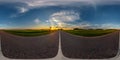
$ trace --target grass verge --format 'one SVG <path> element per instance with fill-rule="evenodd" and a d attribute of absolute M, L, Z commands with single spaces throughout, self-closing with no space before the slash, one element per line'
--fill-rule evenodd
<path fill-rule="evenodd" d="M 53 32 L 55 31 L 43 30 L 3 30 L 8 33 L 9 33 L 20 36 L 26 36 L 28 37 L 31 36 L 29 37 L 34 36 L 39 36 L 48 34 Z"/>
<path fill-rule="evenodd" d="M 87 29 L 89 30 L 85 29 L 82 29 L 78 30 L 63 30 L 66 32 L 76 35 L 89 37 L 99 36 L 111 33 L 116 31 L 118 30 L 112 29 L 108 29 L 104 30 L 100 29 Z"/>

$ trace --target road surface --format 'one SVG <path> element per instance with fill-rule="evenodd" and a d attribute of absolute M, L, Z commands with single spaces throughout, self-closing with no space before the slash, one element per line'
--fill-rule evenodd
<path fill-rule="evenodd" d="M 87 47 L 86 49 L 88 49 L 88 47 L 89 45 L 90 44 L 93 44 L 91 45 L 90 46 L 90 47 L 94 47 L 95 44 L 91 42 L 89 43 L 87 42 L 90 42 L 88 40 L 84 41 L 82 41 L 89 38 L 87 38 L 79 36 L 72 35 L 61 31 L 58 32 L 56 32 L 48 35 L 42 36 L 34 37 L 34 39 L 39 38 L 44 37 L 44 39 L 49 39 L 46 41 L 51 41 L 53 44 L 49 46 L 54 46 L 53 45 L 55 44 L 55 49 L 53 49 L 51 47 L 48 49 L 50 49 L 50 48 L 52 49 L 50 50 L 54 50 L 56 51 L 52 51 L 52 53 L 52 54 L 56 55 L 56 56 L 53 57 L 52 55 L 52 57 L 54 58 L 42 59 L 36 59 L 39 60 L 83 60 L 83 59 L 79 59 L 80 58 L 82 57 L 78 56 L 76 57 L 76 53 L 75 50 L 77 50 L 76 48 L 74 49 L 72 48 L 76 47 L 76 45 L 77 43 L 79 48 L 80 46 L 80 48 L 84 45 Z M 20 43 L 21 48 L 28 48 L 28 49 L 34 46 L 34 48 L 32 49 L 34 50 L 32 51 L 37 51 L 35 50 L 34 49 L 38 48 L 39 48 L 41 47 L 39 43 L 41 43 L 39 40 L 41 40 L 40 38 L 37 42 L 35 42 L 28 39 L 32 39 L 30 38 L 25 38 L 19 37 L 20 39 L 21 41 L 17 42 L 18 43 Z M 118 37 L 113 40 L 118 39 L 119 32 L 118 34 L 118 32 L 114 32 L 116 33 L 112 33 L 104 36 L 107 37 L 107 35 L 109 39 L 111 35 L 113 37 L 117 36 Z M 4 56 L 3 55 L 1 51 L 0 53 L 0 59 L 3 60 L 18 60 L 16 59 L 11 59 L 7 58 Z M 5 38 L 3 38 L 3 36 L 4 34 L 0 32 L 0 36 L 1 34 L 0 38 L 1 42 L 5 42 L 2 40 L 5 39 L 9 40 L 8 39 L 7 35 Z M 118 54 L 116 57 L 109 59 L 101 59 L 104 60 L 119 60 L 120 58 L 119 56 L 118 58 Z M 110 48 L 112 48 L 107 46 L 110 45 L 108 44 L 113 42 L 106 43 L 107 42 L 109 41 L 107 40 L 106 39 L 105 43 L 105 47 Z M 27 42 L 23 42 L 23 40 L 21 40 L 22 39 L 27 39 L 30 41 L 32 42 L 25 41 Z M 101 38 L 103 37 L 98 37 L 94 38 L 90 38 L 90 40 L 93 39 Z M 118 47 L 118 44 L 113 44 L 112 47 L 115 46 Z M 10 47 L 14 45 L 11 45 L 10 44 L 13 43 L 14 40 L 8 45 L 10 45 L 9 48 Z M 117 40 L 114 42 L 112 43 L 119 43 L 119 41 Z M 47 42 L 42 40 L 42 42 L 47 43 Z M 44 58 L 42 57 L 38 56 L 40 57 L 35 57 L 38 58 Z M 35 59 L 27 59 L 30 60 L 37 60 Z M 85 59 L 86 60 L 94 60 L 92 59 Z M 21 60 L 27 60 L 25 59 L 18 59 Z M 117 49 L 115 49 L 115 52 L 117 52 Z M 23 45 L 21 45 L 21 42 L 22 41 Z M 19 44 L 17 45 L 14 47 L 19 46 Z M 71 56 L 72 54 L 75 55 L 75 56 Z M 100 43 L 96 45 L 100 46 L 99 45 Z M 96 60 L 100 60 L 98 59 L 93 59 Z M 83 42 L 79 41 L 79 40 L 83 40 L 81 41 Z M 9 43 L 6 43 L 4 44 L 8 44 Z M 56 48 L 59 48 L 58 49 L 58 50 L 56 49 Z M 57 54 L 55 53 L 54 52 L 57 52 Z M 49 57 L 48 55 L 46 58 Z M 100 40 L 98 39 L 98 40 L 96 42 Z M 101 39 L 102 41 L 104 40 L 102 39 Z M 6 49 L 7 49 L 7 48 L 5 45 Z M 65 49 L 65 46 L 67 48 Z M 73 49 L 71 50 L 70 49 L 70 48 Z M 73 52 L 71 52 L 72 50 L 73 50 Z M 41 52 L 39 51 L 38 51 L 36 52 Z M 34 52 L 35 54 L 36 56 L 36 53 Z M 66 54 L 70 53 L 69 54 L 69 55 Z M 82 43 L 84 44 L 80 44 L 81 43 Z M 44 44 L 42 46 L 44 45 L 47 46 Z M 70 50 L 66 50 L 67 49 L 68 49 Z M 28 58 L 31 56 L 27 57 Z M 10 34 L 6 34 L 8 35 Z M 11 34 L 10 36 L 12 36 Z M 3 44 L 2 46 L 4 46 Z M 102 45 L 101 47 L 103 47 Z M 82 48 L 81 50 L 83 50 Z M 26 50 L 25 52 L 27 52 Z M 22 58 L 24 58 L 23 56 Z M 77 58 L 79 58 L 77 59 L 75 58 Z M 15 42 L 16 43 L 16 40 Z M 26 43 L 28 44 L 25 44 Z M 87 43 L 88 45 L 87 44 L 86 46 Z"/>
<path fill-rule="evenodd" d="M 114 32 L 106 35 L 94 37 L 87 37 L 72 35 L 68 33 L 61 31 L 61 36 L 62 40 L 61 38 L 62 44 L 61 42 L 62 46 L 62 51 L 64 55 L 65 56 L 69 58 L 88 59 L 102 59 L 115 57 L 117 55 L 119 46 L 119 32 Z"/>
<path fill-rule="evenodd" d="M 58 51 L 59 38 L 57 37 L 59 37 L 58 34 L 59 36 L 58 32 L 55 32 L 51 34 L 41 36 L 31 37 L 23 37 L 10 34 L 9 34 L 5 32 L 2 32 L 0 33 L 2 38 L 1 39 L 1 44 L 3 55 L 9 58 L 13 58 L 24 59 L 28 59 L 28 58 L 32 59 L 36 58 L 37 59 L 41 58 L 39 59 L 44 58 L 52 58 L 56 56 Z"/>

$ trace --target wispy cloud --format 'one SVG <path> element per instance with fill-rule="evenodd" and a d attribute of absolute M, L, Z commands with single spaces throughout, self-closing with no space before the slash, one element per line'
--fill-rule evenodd
<path fill-rule="evenodd" d="M 24 13 L 28 11 L 29 11 L 29 9 L 24 7 L 16 7 L 16 8 L 18 11 L 18 13 L 13 14 L 9 17 L 12 18 L 14 18 L 19 16 L 19 15 Z"/>
<path fill-rule="evenodd" d="M 17 7 L 19 11 L 19 13 L 24 13 L 28 11 L 28 9 L 24 7 Z"/>
<path fill-rule="evenodd" d="M 116 2 L 120 2 L 120 0 L 0 0 L 0 2 L 17 2 L 26 3 L 30 5 L 28 6 L 41 6 L 48 5 L 52 5 L 65 4 L 63 3 L 67 4 L 65 3 L 78 2 L 85 2 L 89 3 L 93 2 L 99 4 L 104 4 L 104 3 L 110 4 L 111 1 L 111 3 Z M 110 3 L 108 3 L 108 2 L 109 2 Z"/>
<path fill-rule="evenodd" d="M 19 9 L 21 13 L 26 13 L 24 12 L 29 11 L 29 9 L 41 7 L 50 6 L 55 6 L 64 5 L 68 5 L 69 6 L 70 4 L 70 7 L 72 3 L 73 3 L 77 4 L 76 3 L 78 4 L 78 2 L 83 2 L 82 3 L 84 2 L 84 4 L 91 4 L 91 7 L 92 5 L 95 9 L 96 8 L 96 4 L 112 4 L 120 2 L 120 0 L 0 0 L 0 3 L 5 2 L 12 2 L 17 3 L 15 2 L 19 3 L 17 2 L 22 3 L 23 3 L 27 6 L 25 7 L 18 7 L 18 9 Z M 79 4 L 80 4 L 81 3 L 79 3 Z M 74 5 L 75 4 L 73 4 L 73 5 Z"/>
<path fill-rule="evenodd" d="M 49 1 L 37 0 L 36 1 L 32 1 L 26 2 L 24 3 L 28 4 L 28 6 L 32 7 L 36 7 L 47 6 L 51 6 L 56 5 L 56 3 Z"/>
<path fill-rule="evenodd" d="M 77 20 L 80 20 L 80 17 L 78 13 L 73 11 L 62 11 L 54 13 L 50 16 L 50 18 L 51 24 L 58 25 L 56 26 L 63 27 L 63 25 L 67 24 L 69 22 L 73 22 Z"/>
<path fill-rule="evenodd" d="M 79 14 L 73 11 L 59 11 L 61 12 L 57 12 L 51 15 L 51 19 L 56 21 L 57 20 L 64 22 L 72 22 L 76 20 L 80 19 Z"/>

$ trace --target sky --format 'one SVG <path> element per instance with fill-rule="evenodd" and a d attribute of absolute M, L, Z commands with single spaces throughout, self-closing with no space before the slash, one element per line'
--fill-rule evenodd
<path fill-rule="evenodd" d="M 97 29 L 120 29 L 120 4 L 120 0 L 65 0 L 67 1 L 61 0 L 0 0 L 0 29 L 44 29 L 52 27 L 57 28 L 82 28 L 86 29 L 90 28 Z"/>

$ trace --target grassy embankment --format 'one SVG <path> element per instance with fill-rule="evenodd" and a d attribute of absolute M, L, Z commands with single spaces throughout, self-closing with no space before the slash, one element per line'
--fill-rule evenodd
<path fill-rule="evenodd" d="M 53 32 L 55 31 L 45 30 L 3 30 L 8 33 L 9 33 L 20 36 L 28 36 L 26 37 L 33 36 L 39 36 L 48 34 Z"/>
<path fill-rule="evenodd" d="M 118 30 L 112 29 L 108 29 L 104 30 L 100 29 L 87 29 L 89 30 L 83 29 L 79 29 L 81 30 L 66 30 L 64 31 L 75 35 L 84 36 L 88 37 L 99 36 L 111 33 L 116 31 Z"/>

